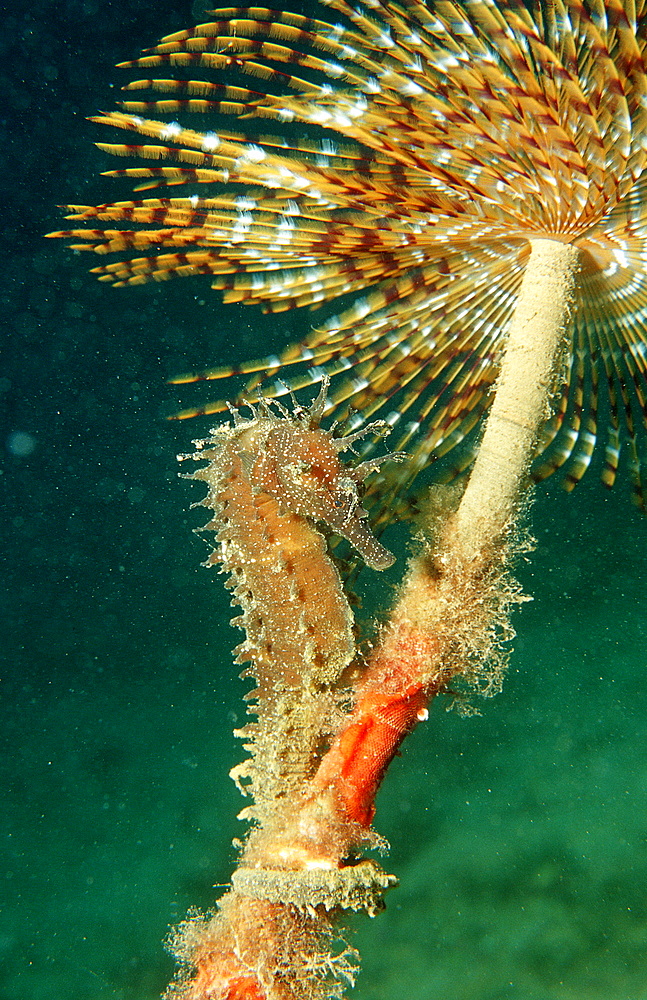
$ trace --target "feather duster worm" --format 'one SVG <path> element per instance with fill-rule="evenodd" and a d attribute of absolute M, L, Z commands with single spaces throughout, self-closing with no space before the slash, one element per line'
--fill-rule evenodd
<path fill-rule="evenodd" d="M 330 373 L 349 372 L 327 408 L 341 414 L 350 401 L 365 417 L 389 406 L 388 425 L 404 426 L 397 446 L 410 448 L 410 461 L 396 482 L 385 473 L 375 475 L 388 510 L 398 490 L 434 457 L 463 444 L 458 466 L 474 465 L 464 493 L 410 565 L 397 602 L 365 669 L 351 690 L 344 688 L 355 667 L 339 580 L 327 577 L 332 632 L 321 631 L 315 590 L 302 592 L 311 633 L 277 615 L 277 642 L 285 645 L 276 661 L 262 621 L 251 610 L 267 581 L 251 569 L 257 520 L 241 533 L 218 520 L 238 505 L 259 515 L 266 502 L 281 516 L 325 520 L 379 568 L 388 560 L 357 518 L 356 475 L 319 465 L 300 436 L 302 416 L 288 417 L 289 436 L 281 439 L 267 405 L 254 418 L 271 424 L 216 432 L 211 444 L 236 450 L 224 478 L 207 479 L 226 561 L 229 557 L 248 637 L 240 651 L 257 665 L 260 717 L 248 730 L 253 757 L 238 775 L 258 793 L 254 828 L 216 924 L 183 929 L 177 948 L 198 970 L 181 990 L 191 1000 L 334 995 L 353 962 L 330 951 L 330 916 L 350 905 L 374 910 L 390 879 L 358 855 L 370 835 L 375 792 L 402 739 L 426 712 L 427 701 L 457 673 L 497 687 L 509 605 L 522 598 L 508 574 L 527 483 L 564 466 L 571 487 L 589 466 L 597 438 L 598 399 L 605 394 L 605 484 L 615 482 L 624 435 L 635 501 L 645 507 L 642 478 L 647 390 L 645 196 L 647 104 L 644 4 L 620 0 L 495 5 L 491 0 L 442 0 L 438 3 L 326 0 L 343 20 L 337 24 L 259 8 L 215 11 L 215 21 L 172 35 L 130 66 L 215 69 L 236 75 L 232 82 L 154 77 L 134 81 L 126 89 L 166 92 L 166 100 L 133 101 L 97 120 L 154 140 L 148 144 L 103 146 L 113 153 L 164 162 L 110 173 L 144 180 L 143 186 L 195 184 L 191 195 L 69 208 L 87 226 L 64 233 L 98 253 L 118 252 L 125 258 L 96 269 L 102 279 L 118 285 L 207 273 L 229 301 L 260 302 L 270 311 L 325 302 L 357 292 L 354 304 L 283 355 L 236 368 L 251 374 L 250 393 L 277 370 L 292 364 L 308 369 L 292 386 L 319 383 Z M 245 119 L 245 134 L 219 128 L 200 132 L 147 116 L 163 113 L 233 114 Z M 270 749 L 269 731 L 285 747 L 284 704 L 288 720 L 298 720 L 298 761 Z M 272 541 L 259 566 L 274 566 L 292 601 L 292 559 L 272 562 Z M 268 92 L 260 94 L 244 86 L 246 75 L 261 78 Z M 264 120 L 277 122 L 282 137 L 259 134 Z M 300 721 L 315 704 L 320 718 L 313 730 Z M 305 664 L 303 685 L 289 664 L 297 654 Z M 294 461 L 290 442 L 293 433 L 306 452 Z M 194 378 L 233 375 L 228 368 Z M 473 433 L 488 410 L 482 437 Z M 235 483 L 242 500 L 224 494 Z"/>

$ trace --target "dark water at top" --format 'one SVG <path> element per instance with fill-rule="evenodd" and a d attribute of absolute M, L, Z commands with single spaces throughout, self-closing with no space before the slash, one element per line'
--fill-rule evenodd
<path fill-rule="evenodd" d="M 240 800 L 226 773 L 241 757 L 231 730 L 242 720 L 242 691 L 228 652 L 237 641 L 220 578 L 198 567 L 207 549 L 192 532 L 205 512 L 187 511 L 199 488 L 178 480 L 175 456 L 208 428 L 164 421 L 167 414 L 197 397 L 164 384 L 167 377 L 190 368 L 269 352 L 308 329 L 309 316 L 266 319 L 243 307 L 224 307 L 203 281 L 186 281 L 119 292 L 101 286 L 86 274 L 88 262 L 41 240 L 41 232 L 60 226 L 57 204 L 107 199 L 107 182 L 95 176 L 108 162 L 90 143 L 100 136 L 84 117 L 113 103 L 114 62 L 192 21 L 189 3 L 35 3 L 5 17 L 0 43 L 5 91 L 0 168 L 5 222 L 0 290 L 6 346 L 0 382 L 4 442 L 2 532 L 6 555 L 2 601 L 2 834 L 4 887 L 0 896 L 0 999 L 41 1000 L 45 997 L 153 1000 L 172 976 L 172 964 L 159 943 L 191 904 L 207 909 L 230 873 Z M 361 1000 L 633 1000 L 647 996 L 645 983 L 647 850 L 647 595 L 647 524 L 632 509 L 623 488 L 607 495 L 592 476 L 569 498 L 553 482 L 539 490 L 531 522 L 539 547 L 519 574 L 533 599 L 515 618 L 518 634 L 505 691 L 470 720 L 437 706 L 393 767 L 379 802 L 377 826 L 393 844 L 387 866 L 402 878 L 380 919 L 355 921 L 365 967 L 355 994 Z"/>

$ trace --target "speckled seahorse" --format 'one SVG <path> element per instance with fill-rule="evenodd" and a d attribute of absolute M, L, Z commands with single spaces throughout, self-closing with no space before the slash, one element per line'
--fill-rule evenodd
<path fill-rule="evenodd" d="M 336 709 L 336 683 L 354 656 L 353 620 L 336 567 L 328 556 L 326 541 L 316 524 L 321 523 L 348 540 L 371 568 L 384 569 L 394 562 L 393 556 L 371 534 L 358 492 L 358 485 L 387 459 L 400 456 L 387 455 L 349 467 L 338 457 L 360 437 L 384 430 L 381 422 L 371 424 L 355 434 L 338 438 L 320 426 L 328 384 L 327 377 L 317 398 L 308 409 L 296 404 L 290 413 L 281 404 L 261 402 L 246 419 L 233 410 L 233 421 L 214 430 L 190 458 L 208 461 L 190 477 L 208 483 L 208 494 L 201 503 L 215 512 L 205 529 L 217 531 L 217 543 L 206 565 L 221 564 L 230 577 L 233 600 L 243 611 L 234 622 L 246 630 L 246 639 L 237 649 L 238 662 L 253 661 L 246 673 L 255 676 L 258 686 L 251 695 L 257 720 L 239 733 L 248 741 L 253 756 L 236 770 L 236 780 L 254 795 L 255 804 L 245 813 L 265 823 L 276 808 L 277 797 L 288 798 L 312 775 L 315 752 Z"/>

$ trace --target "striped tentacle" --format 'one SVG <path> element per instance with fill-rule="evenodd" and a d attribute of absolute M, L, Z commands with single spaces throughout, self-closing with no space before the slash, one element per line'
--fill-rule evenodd
<path fill-rule="evenodd" d="M 598 401 L 595 382 L 592 377 L 590 386 L 586 386 L 587 361 L 591 361 L 591 376 L 594 370 L 588 350 L 588 344 L 584 343 L 579 338 L 574 353 L 576 378 L 572 394 L 572 413 L 570 424 L 573 435 L 573 440 L 564 482 L 565 487 L 569 493 L 580 480 L 590 463 L 597 436 L 596 412 Z"/>

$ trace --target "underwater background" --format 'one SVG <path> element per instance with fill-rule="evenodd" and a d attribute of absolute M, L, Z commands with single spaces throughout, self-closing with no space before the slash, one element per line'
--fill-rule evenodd
<path fill-rule="evenodd" d="M 178 479 L 175 455 L 208 430 L 208 421 L 167 422 L 167 415 L 202 398 L 195 388 L 167 386 L 164 379 L 187 370 L 268 353 L 302 335 L 314 318 L 305 312 L 266 318 L 246 306 L 224 306 L 205 280 L 194 279 L 125 290 L 107 289 L 85 272 L 95 263 L 41 237 L 61 225 L 60 203 L 109 200 L 115 189 L 97 174 L 111 164 L 91 143 L 104 135 L 84 117 L 112 106 L 121 76 L 112 66 L 167 33 L 201 19 L 208 3 L 37 1 L 3 15 L 0 34 L 2 235 L 0 289 L 3 359 L 0 381 L 2 472 L 1 789 L 0 1000 L 155 1000 L 174 974 L 161 941 L 192 905 L 208 910 L 231 874 L 241 799 L 226 774 L 243 754 L 231 731 L 244 719 L 243 692 L 229 653 L 238 638 L 220 576 L 199 567 L 208 550 L 192 530 L 205 520 L 204 511 L 189 510 L 201 487 Z M 515 614 L 517 636 L 503 693 L 479 705 L 482 715 L 465 719 L 438 702 L 392 767 L 379 799 L 376 825 L 393 847 L 383 863 L 401 879 L 378 919 L 354 918 L 352 942 L 362 951 L 363 969 L 353 996 L 365 1000 L 642 1000 L 647 991 L 647 521 L 632 508 L 625 482 L 609 493 L 598 483 L 596 465 L 571 497 L 554 481 L 538 487 L 530 524 L 538 546 L 517 573 L 532 600 Z M 365 608 L 384 607 L 404 567 L 406 544 L 397 532 L 398 564 L 388 574 L 363 580 Z"/>

